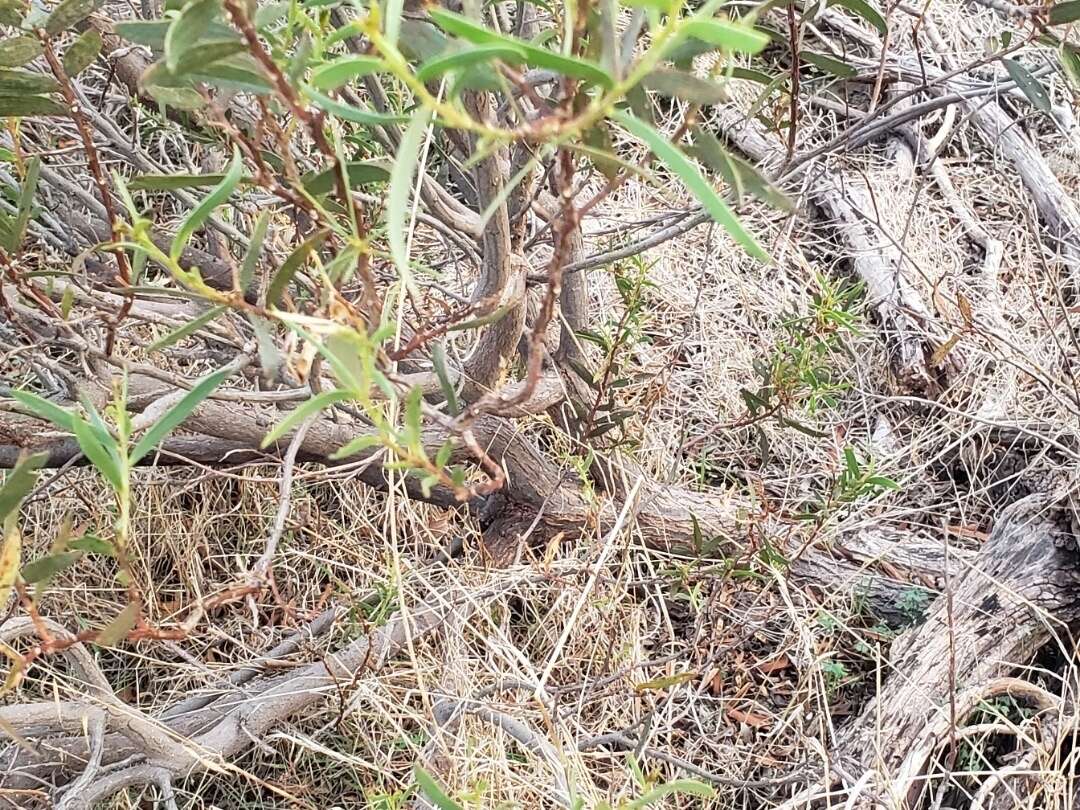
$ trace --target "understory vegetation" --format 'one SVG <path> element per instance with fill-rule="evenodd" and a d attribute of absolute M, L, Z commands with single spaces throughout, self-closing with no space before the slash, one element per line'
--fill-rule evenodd
<path fill-rule="evenodd" d="M 1006 0 L 694 0 L 445 0 L 141 0 L 0 0 L 0 594 L 0 805 L 23 808 L 692 808 L 1070 808 L 1078 791 L 1080 567 L 1075 498 L 1080 457 L 1080 31 L 1080 0 L 1019 7 Z"/>

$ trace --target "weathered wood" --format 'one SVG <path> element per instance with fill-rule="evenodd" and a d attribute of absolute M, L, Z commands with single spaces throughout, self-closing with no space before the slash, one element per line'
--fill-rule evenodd
<path fill-rule="evenodd" d="M 1038 649 L 1054 638 L 1067 636 L 1068 626 L 1080 619 L 1080 572 L 1076 529 L 1071 511 L 1047 505 L 1045 496 L 1032 496 L 1008 508 L 968 570 L 952 581 L 952 609 L 944 598 L 936 601 L 926 622 L 900 636 L 893 644 L 883 689 L 851 725 L 840 730 L 830 761 L 837 771 L 862 784 L 860 798 L 895 806 L 912 805 L 926 785 L 921 778 L 936 750 L 948 738 L 953 710 L 960 725 L 990 682 L 1027 663 Z"/>

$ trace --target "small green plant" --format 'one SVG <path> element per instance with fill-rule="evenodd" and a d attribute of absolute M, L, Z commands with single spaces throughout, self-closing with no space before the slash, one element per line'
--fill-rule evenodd
<path fill-rule="evenodd" d="M 826 688 L 828 695 L 835 695 L 838 690 L 849 680 L 850 674 L 846 666 L 843 662 L 830 658 L 821 662 L 820 668 L 825 681 Z"/>
<path fill-rule="evenodd" d="M 969 717 L 966 724 L 972 726 L 984 724 L 991 725 L 1004 722 L 1009 726 L 1021 725 L 1036 715 L 1038 710 L 1023 705 L 1011 696 L 1003 695 L 987 700 L 980 701 Z M 1008 751 L 999 750 L 1001 743 L 996 740 L 994 735 L 990 735 L 990 739 L 964 738 L 957 753 L 957 768 L 963 771 L 984 771 L 989 763 Z M 1013 744 L 1011 738 L 1007 744 Z"/>
<path fill-rule="evenodd" d="M 647 292 L 657 286 L 646 277 L 651 265 L 638 255 L 630 261 L 629 267 L 620 263 L 614 267 L 613 277 L 622 305 L 622 312 L 619 318 L 595 329 L 581 329 L 576 334 L 579 339 L 597 346 L 603 352 L 603 359 L 595 373 L 575 361 L 571 367 L 595 393 L 589 410 L 584 416 L 583 437 L 595 441 L 615 431 L 615 437 L 604 442 L 606 446 L 617 447 L 628 445 L 630 440 L 623 428 L 626 420 L 635 414 L 636 410 L 620 406 L 618 393 L 633 383 L 629 371 L 633 349 L 638 345 L 649 342 L 646 314 Z"/>
<path fill-rule="evenodd" d="M 894 480 L 876 473 L 873 458 L 868 456 L 861 461 L 853 447 L 845 447 L 843 454 L 843 467 L 827 491 L 819 498 L 807 504 L 803 512 L 796 516 L 801 519 L 815 522 L 819 525 L 839 510 L 851 506 L 860 501 L 873 499 L 888 491 L 898 490 L 899 486 Z"/>
<path fill-rule="evenodd" d="M 859 305 L 863 290 L 861 283 L 831 282 L 819 273 L 814 277 L 819 290 L 813 294 L 807 314 L 791 313 L 782 322 L 783 338 L 766 359 L 754 361 L 754 368 L 762 383 L 753 391 L 745 388 L 740 391 L 748 412 L 743 424 L 756 424 L 771 418 L 781 425 L 818 437 L 823 436 L 794 415 L 804 411 L 814 417 L 821 409 L 836 407 L 839 395 L 850 387 L 836 372 L 836 357 L 842 353 L 851 356 L 844 337 L 859 335 Z"/>
<path fill-rule="evenodd" d="M 930 601 L 930 592 L 919 586 L 910 586 L 901 594 L 899 608 L 911 626 L 919 624 L 925 620 L 927 611 Z"/>

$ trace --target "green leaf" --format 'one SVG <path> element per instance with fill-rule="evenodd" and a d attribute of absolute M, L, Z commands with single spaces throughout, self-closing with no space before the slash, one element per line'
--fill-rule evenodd
<path fill-rule="evenodd" d="M 239 150 L 234 150 L 234 156 L 225 177 L 222 181 L 187 217 L 176 234 L 170 247 L 170 257 L 175 260 L 179 258 L 185 246 L 192 236 L 212 214 L 215 209 L 226 202 L 241 179 L 243 166 Z"/>
<path fill-rule="evenodd" d="M 687 794 L 707 798 L 715 796 L 715 792 L 713 788 L 705 783 L 694 780 L 677 780 L 657 786 L 625 805 L 625 810 L 643 810 L 658 802 L 662 799 L 674 793 Z"/>
<path fill-rule="evenodd" d="M 355 398 L 354 394 L 344 389 L 334 389 L 317 394 L 294 409 L 276 426 L 263 438 L 260 446 L 265 448 L 272 444 L 313 415 L 326 409 L 336 403 L 348 401 Z"/>
<path fill-rule="evenodd" d="M 624 111 L 616 111 L 611 116 L 633 134 L 645 142 L 651 150 L 671 171 L 675 173 L 715 220 L 752 256 L 766 262 L 771 261 L 769 255 L 743 226 L 693 163 L 676 147 L 650 126 Z"/>
<path fill-rule="evenodd" d="M 868 485 L 875 486 L 889 490 L 899 490 L 900 488 L 899 484 L 892 479 L 887 477 L 874 475 L 875 476 L 870 476 L 864 481 Z"/>
<path fill-rule="evenodd" d="M 25 237 L 33 206 L 34 197 L 37 190 L 41 164 L 40 157 L 35 157 L 28 164 L 26 174 L 19 197 L 16 215 L 10 235 L 9 249 L 13 252 L 18 251 Z"/>
<path fill-rule="evenodd" d="M 417 69 L 416 78 L 423 82 L 428 82 L 452 71 L 482 65 L 497 59 L 507 63 L 516 65 L 526 61 L 527 56 L 523 48 L 505 43 L 475 45 L 464 50 L 439 56 L 426 62 Z"/>
<path fill-rule="evenodd" d="M 81 551 L 103 555 L 103 556 L 114 557 L 116 552 L 112 543 L 108 541 L 103 540 L 95 535 L 86 534 L 82 537 L 68 543 L 67 547 L 71 549 Z"/>
<path fill-rule="evenodd" d="M 326 92 L 331 92 L 355 79 L 375 73 L 386 69 L 384 61 L 380 57 L 369 55 L 352 55 L 338 58 L 315 69 L 311 75 L 311 85 L 321 91 Z"/>
<path fill-rule="evenodd" d="M 147 348 L 148 352 L 160 351 L 194 333 L 212 321 L 227 308 L 223 306 L 218 306 L 210 309 L 191 321 L 174 330 L 153 343 Z"/>
<path fill-rule="evenodd" d="M 443 53 L 450 47 L 450 40 L 435 26 L 425 21 L 406 18 L 401 21 L 401 37 L 398 44 L 398 48 L 409 60 L 422 62 L 430 60 Z"/>
<path fill-rule="evenodd" d="M 19 67 L 31 61 L 43 53 L 43 48 L 40 42 L 36 37 L 28 36 L 16 36 L 0 40 L 0 67 L 8 68 Z"/>
<path fill-rule="evenodd" d="M 81 558 L 83 552 L 76 550 L 52 554 L 38 559 L 22 567 L 21 576 L 27 583 L 36 584 L 46 582 L 73 565 Z"/>
<path fill-rule="evenodd" d="M 840 78 L 851 78 L 858 75 L 858 71 L 849 65 L 835 58 L 819 53 L 807 51 L 802 51 L 799 55 L 801 60 L 816 67 L 822 71 L 836 76 Z"/>
<path fill-rule="evenodd" d="M 291 7 L 291 2 L 274 2 L 261 6 L 256 9 L 253 20 L 253 23 L 257 31 L 262 31 L 271 26 L 277 22 L 288 13 Z"/>
<path fill-rule="evenodd" d="M 127 183 L 130 191 L 169 191 L 192 188 L 211 187 L 220 183 L 224 180 L 226 174 L 219 173 L 215 174 L 179 174 L 167 175 L 145 174 L 132 179 Z"/>
<path fill-rule="evenodd" d="M 133 465 L 154 449 L 168 434 L 182 423 L 231 373 L 230 369 L 222 369 L 206 376 L 189 391 L 180 401 L 161 417 L 142 437 L 131 452 L 129 464 Z"/>
<path fill-rule="evenodd" d="M 72 412 L 62 408 L 47 400 L 31 392 L 19 390 L 11 390 L 10 395 L 33 415 L 50 422 L 69 433 L 73 433 L 73 422 L 75 418 Z"/>
<path fill-rule="evenodd" d="M 3 485 L 0 489 L 0 523 L 5 522 L 9 515 L 16 511 L 23 500 L 32 489 L 36 481 L 37 471 L 46 461 L 48 457 L 44 452 L 34 455 L 22 456 L 11 471 L 7 473 Z"/>
<path fill-rule="evenodd" d="M 887 32 L 887 24 L 885 19 L 879 11 L 875 8 L 866 0 L 830 0 L 829 6 L 840 6 L 850 11 L 865 20 L 878 30 L 880 34 L 885 35 Z"/>
<path fill-rule="evenodd" d="M 385 27 L 384 34 L 387 41 L 391 46 L 396 47 L 398 41 L 400 30 L 404 4 L 404 0 L 385 0 Z"/>
<path fill-rule="evenodd" d="M 332 460 L 338 460 L 345 459 L 371 448 L 383 444 L 377 435 L 365 434 L 352 440 L 342 447 L 332 453 L 329 458 Z"/>
<path fill-rule="evenodd" d="M 736 66 L 731 69 L 731 77 L 737 79 L 741 79 L 755 82 L 764 85 L 770 84 L 773 80 L 769 75 L 760 71 L 743 67 Z"/>
<path fill-rule="evenodd" d="M 745 24 L 721 19 L 691 19 L 684 24 L 680 30 L 681 34 L 730 51 L 751 54 L 759 53 L 770 41 L 766 34 Z"/>
<path fill-rule="evenodd" d="M 244 65 L 225 60 L 212 63 L 197 70 L 193 70 L 188 74 L 191 78 L 221 89 L 239 92 L 247 92 L 255 94 L 269 94 L 273 89 L 271 83 L 260 73 Z"/>
<path fill-rule="evenodd" d="M 66 107 L 46 97 L 30 95 L 13 96 L 9 95 L 0 95 L 0 117 L 56 116 L 68 116 L 68 111 Z"/>
<path fill-rule="evenodd" d="M 422 793 L 440 810 L 464 810 L 461 806 L 446 795 L 436 781 L 429 773 L 419 766 L 414 766 L 414 777 Z"/>
<path fill-rule="evenodd" d="M 1048 15 L 1048 22 L 1052 25 L 1056 25 L 1067 24 L 1075 21 L 1080 20 L 1080 0 L 1071 0 L 1068 2 L 1059 3 L 1050 7 Z"/>
<path fill-rule="evenodd" d="M 248 247 L 243 259 L 239 275 L 239 287 L 241 292 L 246 293 L 251 287 L 258 264 L 269 223 L 270 211 L 264 210 L 259 215 L 252 230 Z"/>
<path fill-rule="evenodd" d="M 48 34 L 54 36 L 76 25 L 95 11 L 101 4 L 103 0 L 63 0 L 49 15 L 43 26 Z"/>
<path fill-rule="evenodd" d="M 344 120 L 368 126 L 383 126 L 400 124 L 409 121 L 408 117 L 404 116 L 380 113 L 340 102 L 325 95 L 309 85 L 302 85 L 303 92 L 313 104 L 319 108 Z"/>
<path fill-rule="evenodd" d="M 0 94 L 7 95 L 38 94 L 56 92 L 59 88 L 59 84 L 53 77 L 44 74 L 14 69 L 0 69 Z"/>
<path fill-rule="evenodd" d="M 193 0 L 185 5 L 179 16 L 175 18 L 169 27 L 164 40 L 165 63 L 170 71 L 175 72 L 183 55 L 188 51 L 194 48 L 207 32 L 218 13 L 220 0 Z"/>
<path fill-rule="evenodd" d="M 432 362 L 433 368 L 439 381 L 444 396 L 446 400 L 448 413 L 452 416 L 457 416 L 460 411 L 455 389 L 447 371 L 446 355 L 444 343 L 440 340 L 433 343 L 431 348 Z"/>
<path fill-rule="evenodd" d="M 1068 43 L 1063 43 L 1058 52 L 1060 62 L 1065 73 L 1076 89 L 1080 90 L 1080 49 Z"/>
<path fill-rule="evenodd" d="M 139 617 L 139 603 L 132 602 L 125 607 L 107 626 L 100 631 L 94 640 L 95 644 L 105 647 L 112 647 L 122 641 L 135 626 Z"/>
<path fill-rule="evenodd" d="M 407 223 L 414 176 L 430 118 L 430 112 L 422 107 L 417 109 L 399 144 L 391 174 L 387 203 L 387 228 L 391 257 L 403 277 L 409 275 L 407 237 Z"/>
<path fill-rule="evenodd" d="M 15 27 L 21 27 L 27 10 L 27 4 L 18 0 L 0 0 L 0 23 Z"/>
<path fill-rule="evenodd" d="M 391 173 L 385 161 L 358 161 L 348 163 L 346 169 L 349 187 L 353 188 L 387 180 Z M 339 169 L 335 166 L 318 173 L 309 173 L 302 178 L 304 187 L 311 195 L 316 196 L 328 193 L 334 189 Z"/>
<path fill-rule="evenodd" d="M 613 80 L 599 65 L 579 58 L 564 56 L 527 42 L 500 34 L 483 27 L 460 15 L 436 7 L 429 10 L 429 15 L 444 31 L 478 45 L 504 45 L 521 50 L 527 63 L 533 66 L 547 69 L 607 88 L 613 86 Z"/>
<path fill-rule="evenodd" d="M 241 41 L 233 39 L 205 40 L 181 54 L 176 67 L 171 70 L 178 77 L 189 74 L 196 76 L 205 73 L 209 66 L 240 54 L 246 54 L 246 44 Z M 252 64 L 244 63 L 251 73 L 255 72 Z M 260 88 L 264 86 L 261 74 L 257 83 Z"/>
<path fill-rule="evenodd" d="M 189 87 L 172 87 L 150 83 L 146 79 L 146 74 L 144 74 L 144 88 L 159 104 L 180 110 L 197 110 L 207 105 L 205 99 L 197 92 Z"/>
<path fill-rule="evenodd" d="M 646 76 L 642 83 L 646 88 L 666 96 L 680 98 L 693 104 L 706 105 L 716 104 L 727 100 L 728 96 L 727 90 L 721 85 L 709 80 L 700 78 L 689 73 L 663 68 L 656 68 Z"/>
<path fill-rule="evenodd" d="M 90 462 L 115 490 L 119 491 L 123 486 L 122 474 L 114 442 L 109 436 L 108 445 L 103 443 L 99 436 L 87 422 L 80 418 L 72 418 L 72 424 L 73 432 L 82 452 Z"/>
<path fill-rule="evenodd" d="M 687 148 L 687 152 L 721 176 L 735 192 L 736 197 L 739 201 L 745 193 L 749 193 L 766 203 L 782 210 L 789 211 L 793 209 L 791 201 L 780 191 L 763 177 L 755 168 L 745 161 L 729 153 L 715 136 L 705 128 L 699 127 L 694 130 L 694 145 Z"/>
<path fill-rule="evenodd" d="M 1002 61 L 1010 77 L 1033 105 L 1039 110 L 1047 114 L 1052 113 L 1052 105 L 1047 91 L 1033 74 L 1018 61 L 1004 57 Z"/>
<path fill-rule="evenodd" d="M 306 262 L 311 253 L 321 245 L 329 235 L 329 231 L 324 230 L 317 232 L 309 237 L 290 254 L 271 279 L 267 292 L 266 302 L 268 306 L 278 307 L 282 296 L 299 270 Z"/>
<path fill-rule="evenodd" d="M 62 61 L 65 73 L 70 77 L 75 77 L 92 64 L 101 51 L 103 44 L 101 34 L 94 28 L 86 30 L 65 52 Z"/>
<path fill-rule="evenodd" d="M 159 52 L 164 50 L 165 39 L 172 22 L 168 20 L 147 21 L 135 20 L 115 22 L 113 27 L 116 34 L 127 41 L 144 46 Z"/>

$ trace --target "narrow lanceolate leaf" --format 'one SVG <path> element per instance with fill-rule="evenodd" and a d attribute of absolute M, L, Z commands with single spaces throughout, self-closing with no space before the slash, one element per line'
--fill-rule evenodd
<path fill-rule="evenodd" d="M 831 0 L 829 4 L 843 7 L 860 17 L 873 26 L 883 35 L 887 33 L 887 24 L 885 19 L 879 11 L 875 8 L 866 0 Z"/>
<path fill-rule="evenodd" d="M 211 40 L 203 39 L 198 45 L 187 50 L 181 55 L 174 70 L 177 75 L 196 74 L 206 70 L 209 66 L 239 54 L 247 53 L 246 43 L 232 39 L 223 39 Z M 254 67 L 248 63 L 249 68 Z"/>
<path fill-rule="evenodd" d="M 677 175 L 710 215 L 752 256 L 763 261 L 771 261 L 769 255 L 753 236 L 741 223 L 692 161 L 662 135 L 650 126 L 624 111 L 617 111 L 611 116 L 634 135 L 646 143 L 650 149 L 672 172 Z"/>
<path fill-rule="evenodd" d="M 74 26 L 83 20 L 96 10 L 102 4 L 103 0 L 64 0 L 49 15 L 44 26 L 47 33 L 54 36 Z"/>
<path fill-rule="evenodd" d="M 73 432 L 82 452 L 90 462 L 116 491 L 122 488 L 123 479 L 119 460 L 115 453 L 114 448 L 103 443 L 101 439 L 87 422 L 80 418 L 73 418 L 72 423 Z"/>
<path fill-rule="evenodd" d="M 418 766 L 414 766 L 414 776 L 423 795 L 440 810 L 462 810 L 461 805 L 449 798 L 436 781 L 429 773 Z"/>
<path fill-rule="evenodd" d="M 523 48 L 505 43 L 477 45 L 461 51 L 440 56 L 426 62 L 417 70 L 416 77 L 423 82 L 431 81 L 449 72 L 486 64 L 496 60 L 515 65 L 526 61 L 527 56 Z"/>
<path fill-rule="evenodd" d="M 223 369 L 206 376 L 197 384 L 155 424 L 140 439 L 130 454 L 129 464 L 133 465 L 150 452 L 173 430 L 181 424 L 220 384 L 231 373 L 229 369 Z"/>
<path fill-rule="evenodd" d="M 2 546 L 0 544 L 0 608 L 5 608 L 18 575 L 21 558 L 21 534 L 15 520 L 9 520 L 4 525 Z"/>
<path fill-rule="evenodd" d="M 321 245 L 329 235 L 328 231 L 323 230 L 315 233 L 295 249 L 276 272 L 270 282 L 267 292 L 266 301 L 269 306 L 276 307 L 280 305 L 281 299 L 298 271 L 306 262 L 311 253 Z"/>
<path fill-rule="evenodd" d="M 383 60 L 377 56 L 367 55 L 355 55 L 338 58 L 313 70 L 311 77 L 311 85 L 321 91 L 326 92 L 331 92 L 355 79 L 375 73 L 385 69 Z"/>
<path fill-rule="evenodd" d="M 347 163 L 346 174 L 350 189 L 378 182 L 386 181 L 390 176 L 390 170 L 387 163 L 383 161 L 358 161 Z M 334 189 L 339 169 L 336 165 L 321 172 L 305 175 L 302 179 L 304 187 L 313 197 L 328 193 Z"/>
<path fill-rule="evenodd" d="M 1080 0 L 1070 0 L 1067 2 L 1058 3 L 1050 7 L 1048 17 L 1048 22 L 1052 25 L 1068 24 L 1075 21 L 1080 20 Z"/>
<path fill-rule="evenodd" d="M 1047 91 L 1033 74 L 1020 63 L 1012 59 L 1004 58 L 1002 61 L 1010 77 L 1033 105 L 1041 111 L 1048 114 L 1052 112 L 1051 102 Z"/>
<path fill-rule="evenodd" d="M 329 458 L 332 460 L 338 460 L 345 459 L 376 446 L 381 446 L 382 443 L 378 436 L 367 434 L 358 437 L 350 441 L 345 445 L 332 453 Z"/>
<path fill-rule="evenodd" d="M 719 19 L 694 19 L 687 22 L 681 30 L 684 35 L 730 51 L 752 54 L 758 53 L 769 43 L 769 36 L 745 24 Z"/>
<path fill-rule="evenodd" d="M 170 248 L 170 256 L 174 259 L 178 259 L 190 238 L 203 224 L 210 216 L 215 209 L 226 202 L 241 179 L 243 165 L 239 151 L 235 151 L 233 159 L 227 172 L 221 183 L 190 213 L 181 226 L 174 238 Z"/>
<path fill-rule="evenodd" d="M 57 575 L 73 565 L 81 558 L 83 552 L 75 550 L 55 553 L 38 559 L 22 567 L 21 576 L 27 582 L 33 584 L 42 584 L 46 583 Z"/>
<path fill-rule="evenodd" d="M 139 603 L 132 602 L 125 607 L 98 635 L 94 640 L 95 644 L 106 647 L 114 646 L 124 639 L 137 623 L 139 615 Z"/>
<path fill-rule="evenodd" d="M 192 188 L 212 187 L 224 181 L 225 174 L 183 174 L 165 175 L 147 174 L 138 176 L 128 181 L 128 189 L 132 191 L 168 191 Z"/>
<path fill-rule="evenodd" d="M 37 189 L 41 163 L 40 158 L 36 157 L 29 162 L 26 174 L 19 197 L 16 215 L 11 231 L 9 249 L 17 252 L 25 237 L 32 211 L 34 199 Z"/>
<path fill-rule="evenodd" d="M 799 55 L 800 59 L 816 67 L 824 72 L 834 75 L 840 78 L 851 78 L 858 75 L 858 71 L 846 63 L 832 57 L 816 52 L 802 51 Z"/>
<path fill-rule="evenodd" d="M 336 389 L 319 393 L 292 411 L 263 438 L 261 445 L 264 449 L 290 432 L 310 417 L 330 407 L 335 403 L 348 401 L 355 398 L 355 394 L 343 389 Z"/>
<path fill-rule="evenodd" d="M 212 321 L 227 308 L 219 306 L 208 310 L 196 318 L 169 333 L 149 346 L 147 352 L 160 351 L 191 335 Z"/>
<path fill-rule="evenodd" d="M 1077 90 L 1080 90 L 1080 49 L 1067 43 L 1064 43 L 1059 50 L 1059 58 L 1063 69 L 1069 79 Z"/>
<path fill-rule="evenodd" d="M 181 13 L 170 25 L 165 37 L 164 45 L 166 65 L 170 71 L 176 71 L 180 61 L 184 54 L 195 47 L 208 31 L 218 12 L 220 0 L 193 0 L 185 5 Z"/>
<path fill-rule="evenodd" d="M 409 276 L 408 259 L 408 216 L 413 180 L 425 134 L 429 123 L 430 114 L 426 108 L 418 108 L 400 142 L 390 180 L 387 204 L 387 226 L 391 257 L 403 277 Z"/>
<path fill-rule="evenodd" d="M 44 96 L 26 95 L 6 95 L 0 94 L 0 117 L 64 116 L 69 115 L 66 107 Z"/>
<path fill-rule="evenodd" d="M 473 43 L 482 45 L 501 44 L 522 50 L 527 63 L 535 67 L 544 68 L 608 88 L 612 86 L 614 80 L 602 67 L 590 61 L 558 54 L 528 42 L 500 34 L 477 24 L 465 17 L 439 8 L 431 8 L 428 15 L 446 32 Z"/>
<path fill-rule="evenodd" d="M 270 211 L 264 210 L 259 215 L 252 230 L 249 244 L 241 265 L 239 276 L 239 290 L 245 294 L 251 287 L 261 254 L 269 223 Z"/>
<path fill-rule="evenodd" d="M 31 61 L 43 53 L 42 43 L 35 37 L 27 36 L 16 36 L 0 40 L 0 67 L 10 68 L 19 67 Z"/>
<path fill-rule="evenodd" d="M 778 189 L 770 183 L 752 166 L 743 160 L 729 153 L 712 133 L 701 127 L 694 129 L 694 146 L 687 149 L 688 153 L 705 165 L 722 176 L 740 200 L 743 194 L 748 193 L 781 210 L 790 211 L 793 207 L 791 201 Z"/>
<path fill-rule="evenodd" d="M 385 30 L 384 34 L 387 41 L 391 46 L 396 46 L 398 41 L 401 25 L 404 4 L 403 0 L 386 0 L 385 7 Z"/>
<path fill-rule="evenodd" d="M 437 341 L 432 344 L 431 351 L 433 368 L 439 380 L 442 391 L 446 401 L 448 413 L 452 416 L 457 416 L 460 410 L 456 396 L 456 390 L 447 370 L 446 353 L 443 341 Z"/>
<path fill-rule="evenodd" d="M 59 83 L 52 77 L 41 73 L 12 69 L 0 69 L 0 94 L 8 95 L 33 94 L 41 94 L 54 92 L 59 89 Z"/>
<path fill-rule="evenodd" d="M 685 72 L 661 68 L 656 68 L 642 82 L 646 88 L 666 96 L 675 97 L 694 104 L 709 105 L 720 103 L 728 98 L 728 93 L 723 86 L 710 80 L 700 78 Z"/>
<path fill-rule="evenodd" d="M 5 521 L 8 517 L 16 512 L 22 501 L 34 486 L 37 476 L 37 470 L 48 460 L 45 453 L 22 457 L 17 463 L 15 467 L 8 473 L 0 490 L 0 522 Z"/>
<path fill-rule="evenodd" d="M 407 116 L 385 114 L 340 102 L 327 96 L 309 85 L 304 85 L 303 89 L 304 93 L 313 104 L 326 112 L 348 121 L 368 126 L 384 126 L 404 123 L 409 120 Z"/>
<path fill-rule="evenodd" d="M 65 73 L 70 77 L 74 77 L 91 65 L 101 51 L 103 43 L 101 35 L 97 30 L 91 28 L 86 31 L 65 51 L 62 61 Z"/>
<path fill-rule="evenodd" d="M 74 417 L 71 412 L 31 392 L 14 390 L 9 394 L 33 415 L 50 422 L 68 432 L 73 432 L 73 425 Z"/>

